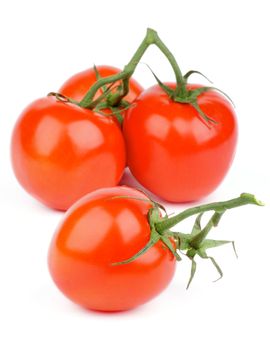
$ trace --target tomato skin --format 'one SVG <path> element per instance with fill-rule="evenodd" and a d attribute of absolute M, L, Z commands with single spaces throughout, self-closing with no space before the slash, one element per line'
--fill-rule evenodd
<path fill-rule="evenodd" d="M 191 105 L 173 102 L 160 87 L 156 85 L 144 91 L 135 101 L 135 107 L 129 109 L 124 120 L 123 129 L 127 150 L 127 162 L 132 173 L 143 186 L 155 194 L 168 201 L 175 202 L 183 202 L 197 200 L 209 194 L 220 184 L 227 172 L 233 160 L 237 141 L 237 123 L 234 111 L 230 103 L 218 92 L 211 90 L 202 94 L 198 98 L 198 103 L 204 113 L 215 120 L 218 124 L 210 124 L 209 128 Z M 199 87 L 198 85 L 188 85 L 188 89 L 193 89 Z M 175 87 L 174 83 L 169 86 Z M 138 134 L 140 139 L 138 143 Z"/>
<path fill-rule="evenodd" d="M 121 265 L 112 265 L 112 263 L 119 262 L 131 257 L 146 245 L 150 237 L 150 229 L 147 217 L 151 204 L 147 201 L 123 198 L 113 198 L 117 196 L 129 196 L 148 199 L 142 192 L 128 187 L 123 186 L 112 188 L 100 189 L 85 196 L 69 209 L 57 230 L 50 246 L 48 257 L 49 271 L 58 288 L 72 301 L 88 309 L 104 311 L 119 311 L 133 308 L 148 301 L 160 293 L 170 282 L 174 274 L 176 261 L 173 255 L 160 241 L 144 254 L 133 262 Z"/>
<path fill-rule="evenodd" d="M 90 69 L 85 70 L 74 75 L 70 78 L 60 87 L 59 92 L 64 95 L 79 101 L 83 98 L 91 86 L 97 81 L 96 77 L 96 73 L 94 69 L 90 67 Z M 125 96 L 125 100 L 130 103 L 134 101 L 134 100 L 143 90 L 142 86 L 134 79 L 132 77 L 129 82 L 130 82 L 129 93 Z M 117 68 L 103 65 L 104 66 L 97 66 L 97 70 L 102 78 L 119 73 L 121 70 Z M 95 97 L 97 98 L 101 94 L 101 90 L 98 90 Z M 115 87 L 118 85 L 116 83 Z"/>
<path fill-rule="evenodd" d="M 120 181 L 125 165 L 125 147 L 123 137 L 119 128 L 111 118 L 101 116 L 90 111 L 79 107 L 73 104 L 61 102 L 50 96 L 35 101 L 23 111 L 16 124 L 13 131 L 11 146 L 11 152 L 13 168 L 17 178 L 26 191 L 49 207 L 61 210 L 65 210 L 79 198 L 89 192 L 98 188 L 114 186 Z"/>

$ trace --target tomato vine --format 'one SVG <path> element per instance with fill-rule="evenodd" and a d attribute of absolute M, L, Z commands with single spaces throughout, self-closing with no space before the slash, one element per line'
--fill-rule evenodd
<path fill-rule="evenodd" d="M 207 254 L 207 249 L 218 247 L 225 244 L 232 244 L 234 250 L 237 257 L 234 241 L 207 239 L 209 232 L 218 225 L 222 216 L 227 210 L 249 204 L 263 206 L 262 202 L 256 199 L 254 195 L 247 193 L 242 193 L 239 197 L 226 201 L 205 204 L 189 208 L 169 218 L 167 214 L 163 217 L 160 216 L 160 206 L 155 202 L 151 201 L 152 207 L 149 211 L 148 217 L 151 232 L 149 242 L 138 252 L 133 256 L 124 261 L 113 263 L 116 265 L 126 264 L 135 260 L 145 253 L 159 241 L 161 241 L 168 248 L 179 262 L 181 259 L 181 254 L 185 254 L 191 261 L 191 268 L 190 277 L 186 288 L 188 288 L 196 272 L 196 263 L 195 258 L 197 255 L 203 259 L 210 259 L 219 274 L 220 278 L 224 275 L 215 259 Z M 173 232 L 170 229 L 185 219 L 197 214 L 193 227 L 190 233 Z M 204 227 L 201 223 L 203 214 L 210 211 L 214 212 Z M 135 200 L 142 200 L 135 198 Z"/>
<path fill-rule="evenodd" d="M 129 81 L 142 57 L 150 45 L 156 45 L 162 53 L 163 53 L 171 65 L 175 75 L 176 83 L 176 88 L 174 89 L 161 82 L 152 70 L 151 70 L 157 82 L 170 98 L 177 103 L 191 104 L 206 123 L 217 123 L 202 111 L 197 101 L 198 96 L 212 89 L 219 91 L 223 94 L 232 102 L 228 95 L 222 91 L 212 86 L 205 86 L 191 90 L 187 89 L 187 81 L 192 74 L 199 74 L 203 76 L 207 79 L 201 72 L 194 70 L 190 70 L 184 75 L 183 75 L 175 58 L 172 53 L 161 39 L 156 31 L 148 27 L 145 37 L 128 63 L 121 72 L 104 78 L 99 77 L 96 83 L 91 86 L 83 98 L 79 101 L 77 101 L 61 94 L 52 92 L 48 95 L 53 95 L 62 102 L 65 98 L 67 102 L 73 103 L 87 109 L 95 109 L 95 111 L 100 111 L 103 109 L 110 108 L 112 112 L 118 119 L 121 124 L 123 119 L 119 117 L 119 113 L 123 108 L 125 109 L 129 108 L 124 98 L 129 92 Z M 95 95 L 99 89 L 103 89 L 102 95 L 95 99 Z M 121 82 L 121 83 L 114 92 L 112 90 L 116 82 Z"/>

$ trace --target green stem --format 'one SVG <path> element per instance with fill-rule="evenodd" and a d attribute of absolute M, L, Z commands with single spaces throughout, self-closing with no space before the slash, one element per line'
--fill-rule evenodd
<path fill-rule="evenodd" d="M 191 239 L 190 244 L 194 249 L 199 249 L 200 245 L 204 240 L 213 227 L 217 226 L 221 218 L 224 213 L 224 211 L 222 212 L 215 212 L 205 227 L 199 233 L 195 235 L 195 237 Z"/>
<path fill-rule="evenodd" d="M 114 82 L 125 78 L 126 76 L 126 72 L 123 71 L 117 74 L 104 78 L 99 79 L 89 90 L 80 102 L 79 105 L 84 108 L 89 108 L 93 107 L 91 105 L 93 101 L 93 99 L 97 91 L 103 86 L 107 84 L 114 83 Z"/>
<path fill-rule="evenodd" d="M 171 52 L 167 47 L 160 39 L 157 34 L 155 43 L 156 45 L 166 57 L 170 63 L 173 69 L 176 79 L 176 84 L 177 86 L 175 92 L 175 96 L 179 95 L 180 92 L 181 96 L 185 96 L 187 90 L 186 89 L 186 81 L 182 74 L 182 73 L 178 64 L 175 58 Z"/>
<path fill-rule="evenodd" d="M 153 44 L 156 45 L 167 58 L 171 65 L 174 71 L 176 79 L 177 87 L 183 91 L 187 90 L 185 80 L 175 59 L 173 55 L 159 37 L 156 31 L 152 29 L 148 28 L 146 35 L 139 47 L 129 62 L 120 73 L 107 77 L 99 79 L 89 90 L 79 104 L 82 107 L 87 108 L 91 108 L 92 103 L 96 93 L 101 87 L 107 84 L 111 84 L 122 79 L 123 83 L 123 92 L 121 98 L 125 96 L 128 92 L 128 82 L 130 78 L 134 72 L 140 60 L 149 46 Z"/>
<path fill-rule="evenodd" d="M 200 213 L 213 210 L 217 212 L 222 212 L 228 209 L 230 209 L 248 204 L 263 205 L 263 203 L 256 199 L 254 195 L 246 193 L 243 193 L 238 197 L 231 200 L 220 202 L 216 202 L 202 205 L 187 209 L 180 213 L 170 218 L 166 218 L 160 222 L 156 223 L 155 227 L 158 232 L 161 233 L 171 228 L 183 220 L 190 216 Z"/>

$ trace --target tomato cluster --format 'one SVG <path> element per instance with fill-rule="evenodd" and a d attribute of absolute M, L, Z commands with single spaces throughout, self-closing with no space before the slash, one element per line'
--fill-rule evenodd
<path fill-rule="evenodd" d="M 143 192 L 127 187 L 117 187 L 127 165 L 135 178 L 147 189 L 164 200 L 175 202 L 195 201 L 209 194 L 220 184 L 232 163 L 237 141 L 237 121 L 231 102 L 217 89 L 206 86 L 187 84 L 190 74 L 199 72 L 191 71 L 183 76 L 174 58 L 153 30 L 149 29 L 145 38 L 137 51 L 123 71 L 109 66 L 98 66 L 76 74 L 66 81 L 58 91 L 35 101 L 22 112 L 13 130 L 11 146 L 12 164 L 17 179 L 30 194 L 49 207 L 60 210 L 68 210 L 52 241 L 49 251 L 49 268 L 53 279 L 59 288 L 73 301 L 87 308 L 106 311 L 126 310 L 146 302 L 162 291 L 173 277 L 176 261 L 181 259 L 179 253 L 185 251 L 192 264 L 190 283 L 194 275 L 196 265 L 194 257 L 210 258 L 221 275 L 221 270 L 213 258 L 207 255 L 206 250 L 230 242 L 224 241 L 204 240 L 212 227 L 216 226 L 225 211 L 244 204 L 260 204 L 253 195 L 246 194 L 227 202 L 220 202 L 191 208 L 173 217 L 162 214 L 162 207 L 150 199 Z M 142 55 L 150 44 L 155 44 L 166 55 L 175 73 L 176 83 L 163 83 L 155 76 L 157 84 L 145 90 L 131 77 Z M 176 233 L 169 230 L 176 224 L 187 217 L 198 213 L 193 229 L 187 234 Z M 206 227 L 201 226 L 201 217 L 204 211 L 215 210 Z"/>
<path fill-rule="evenodd" d="M 99 112 L 81 107 L 62 98 L 47 96 L 34 102 L 23 111 L 15 126 L 12 139 L 12 158 L 14 171 L 19 181 L 28 192 L 48 206 L 56 209 L 65 210 L 84 194 L 99 188 L 117 185 L 122 177 L 126 162 L 132 174 L 144 187 L 163 199 L 173 202 L 184 202 L 197 200 L 209 194 L 220 184 L 232 163 L 237 141 L 237 122 L 231 103 L 218 92 L 211 90 L 199 94 L 198 103 L 201 110 L 216 122 L 207 124 L 192 105 L 173 101 L 158 84 L 144 91 L 135 80 L 131 78 L 128 95 L 124 98 L 130 105 L 128 109 L 120 111 L 123 118 L 123 134 L 115 116 L 106 108 Z M 59 90 L 61 94 L 77 101 L 81 101 L 88 89 L 96 81 L 94 69 L 89 69 L 70 78 Z M 97 68 L 103 78 L 119 72 L 116 68 L 102 66 Z M 200 87 L 193 85 L 186 85 L 190 91 Z M 95 98 L 99 97 L 103 92 L 98 90 Z M 176 84 L 167 84 L 174 89 Z"/>

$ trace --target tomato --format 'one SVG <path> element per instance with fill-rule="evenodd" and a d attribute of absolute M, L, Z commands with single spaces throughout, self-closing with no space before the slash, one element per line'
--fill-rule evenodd
<path fill-rule="evenodd" d="M 231 164 L 234 156 L 237 140 L 237 123 L 234 111 L 230 103 L 223 95 L 213 90 L 209 90 L 199 95 L 197 101 L 202 111 L 209 117 L 214 119 L 217 123 L 206 123 L 191 104 L 179 103 L 172 101 L 160 86 L 156 85 L 142 92 L 135 101 L 136 105 L 128 110 L 123 125 L 123 129 L 127 150 L 127 162 L 132 173 L 143 186 L 155 194 L 168 201 L 175 202 L 181 202 L 197 200 L 209 194 L 221 183 Z M 188 89 L 194 89 L 200 86 L 188 85 Z M 168 86 L 175 88 L 173 83 Z"/>
<path fill-rule="evenodd" d="M 87 195 L 81 199 L 68 210 L 62 222 L 56 231 L 49 249 L 48 259 L 49 271 L 58 288 L 72 301 L 86 308 L 103 311 L 118 311 L 133 308 L 148 301 L 160 293 L 169 283 L 174 275 L 176 260 L 173 254 L 159 241 L 145 253 L 130 263 L 119 265 L 112 264 L 130 258 L 146 245 L 150 238 L 150 228 L 147 215 L 152 205 L 144 194 L 137 190 L 123 186 L 98 190 Z"/>
<path fill-rule="evenodd" d="M 97 81 L 95 69 L 91 68 L 76 74 L 70 78 L 63 84 L 59 90 L 60 93 L 64 95 L 74 99 L 78 101 L 82 100 L 82 99 L 92 85 Z M 125 100 L 130 103 L 134 101 L 134 99 L 144 90 L 137 81 L 132 78 L 129 81 L 130 85 L 129 86 L 129 93 L 125 96 Z M 108 66 L 97 66 L 98 72 L 102 78 L 119 73 L 120 69 L 114 67 Z M 99 89 L 96 95 L 96 98 L 103 92 Z M 119 83 L 114 85 L 115 88 Z"/>
<path fill-rule="evenodd" d="M 125 151 L 124 140 L 120 129 L 112 119 L 82 108 L 72 104 L 56 100 L 53 96 L 37 99 L 23 111 L 15 126 L 12 137 L 11 152 L 14 171 L 17 178 L 26 191 L 49 207 L 61 210 L 65 210 L 78 199 L 85 194 L 98 188 L 114 186 L 120 181 L 125 165 Z"/>

